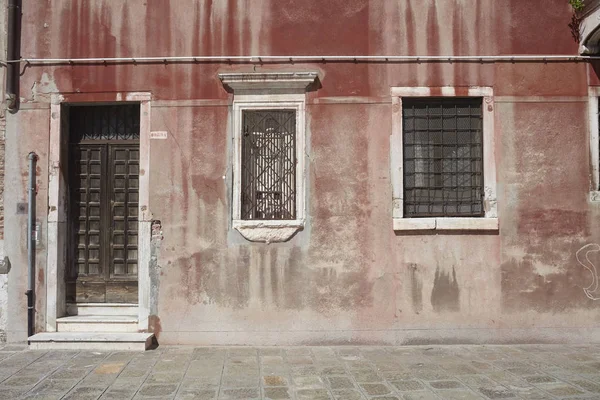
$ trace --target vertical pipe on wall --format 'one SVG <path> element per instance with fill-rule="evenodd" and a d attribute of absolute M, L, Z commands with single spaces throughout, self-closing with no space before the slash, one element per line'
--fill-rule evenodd
<path fill-rule="evenodd" d="M 34 307 L 35 301 L 35 240 L 34 236 L 35 212 L 35 207 L 36 185 L 35 183 L 37 155 L 34 151 L 28 154 L 29 164 L 28 204 L 28 223 L 27 227 L 28 255 L 28 288 L 26 293 L 27 297 L 28 315 L 28 336 L 31 336 L 35 334 L 35 311 Z"/>
<path fill-rule="evenodd" d="M 22 6 L 22 0 L 8 0 L 7 43 L 7 60 L 16 60 L 20 59 L 21 26 Z M 19 107 L 19 87 L 20 63 L 8 63 L 6 74 L 6 104 L 9 112 L 14 113 L 18 111 Z"/>

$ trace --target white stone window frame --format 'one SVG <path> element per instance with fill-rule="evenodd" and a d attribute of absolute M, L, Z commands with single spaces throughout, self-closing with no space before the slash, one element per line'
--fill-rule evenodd
<path fill-rule="evenodd" d="M 595 203 L 600 203 L 600 152 L 599 145 L 600 147 L 599 107 L 600 87 L 588 87 L 588 94 L 589 120 L 589 128 L 590 152 L 591 178 L 589 197 L 590 202 Z"/>
<path fill-rule="evenodd" d="M 307 87 L 317 79 L 318 75 L 314 72 L 282 73 L 273 72 L 269 73 L 236 73 L 218 74 L 224 85 L 234 91 L 233 102 L 233 205 L 232 228 L 236 230 L 246 239 L 253 242 L 263 242 L 267 243 L 288 241 L 299 231 L 305 228 L 306 216 L 306 137 L 305 126 L 306 92 Z M 242 134 L 243 110 L 282 110 L 296 110 L 296 218 L 292 220 L 245 220 L 241 218 L 241 194 L 242 180 L 241 176 L 242 162 Z"/>
<path fill-rule="evenodd" d="M 390 154 L 393 206 L 393 229 L 400 232 L 405 231 L 497 231 L 499 227 L 497 204 L 497 191 L 494 122 L 494 114 L 495 108 L 493 91 L 492 87 L 391 87 L 392 105 L 392 133 L 390 139 Z M 475 97 L 482 98 L 483 138 L 484 217 L 436 217 L 414 218 L 404 216 L 404 182 L 403 159 L 403 121 L 402 98 L 414 98 L 465 97 Z"/>

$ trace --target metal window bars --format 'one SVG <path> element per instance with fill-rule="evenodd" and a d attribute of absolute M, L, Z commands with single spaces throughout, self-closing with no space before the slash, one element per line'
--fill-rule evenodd
<path fill-rule="evenodd" d="M 483 143 L 482 98 L 417 98 L 403 100 L 403 142 L 404 164 L 404 216 L 409 217 L 478 217 L 484 215 L 483 202 Z"/>
<path fill-rule="evenodd" d="M 75 143 L 87 140 L 139 140 L 140 124 L 140 104 L 123 104 L 121 105 L 94 105 L 80 106 L 74 105 L 70 107 L 77 107 L 77 112 L 70 112 L 70 131 L 74 134 L 70 139 L 71 143 Z"/>
<path fill-rule="evenodd" d="M 242 110 L 242 117 L 241 213 L 241 219 L 248 220 L 292 220 L 296 218 L 296 110 Z"/>

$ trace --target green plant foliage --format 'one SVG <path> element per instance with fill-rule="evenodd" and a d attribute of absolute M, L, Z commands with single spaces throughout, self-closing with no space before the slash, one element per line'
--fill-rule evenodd
<path fill-rule="evenodd" d="M 569 3 L 575 11 L 579 11 L 583 9 L 584 7 L 584 0 L 569 0 Z"/>

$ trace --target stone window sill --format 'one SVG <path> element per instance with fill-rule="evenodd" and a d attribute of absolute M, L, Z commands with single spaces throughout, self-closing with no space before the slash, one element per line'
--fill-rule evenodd
<path fill-rule="evenodd" d="M 304 228 L 304 220 L 267 221 L 265 220 L 234 220 L 232 226 L 245 238 L 250 241 L 257 242 L 273 243 L 276 242 L 284 242 L 292 238 L 296 233 Z"/>
<path fill-rule="evenodd" d="M 454 218 L 393 218 L 393 227 L 394 231 L 497 231 L 499 228 L 499 222 L 498 218 L 479 218 L 458 217 Z"/>

